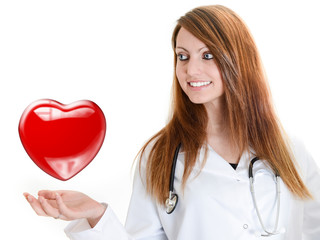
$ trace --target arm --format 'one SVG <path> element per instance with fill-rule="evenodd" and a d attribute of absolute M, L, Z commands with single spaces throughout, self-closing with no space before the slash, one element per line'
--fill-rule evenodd
<path fill-rule="evenodd" d="M 314 199 L 308 199 L 303 201 L 303 221 L 302 230 L 303 240 L 316 240 L 320 239 L 320 170 L 316 163 L 312 157 L 308 152 L 304 145 L 301 141 L 296 138 L 293 138 L 293 147 L 296 159 L 300 167 L 300 172 L 306 186 L 312 195 Z"/>
<path fill-rule="evenodd" d="M 306 201 L 304 205 L 304 212 L 303 233 L 303 239 L 308 240 L 316 240 L 320 239 L 320 172 L 319 168 L 311 156 L 307 152 L 306 154 L 305 161 L 307 161 L 306 178 L 306 185 L 314 198 Z"/>
<path fill-rule="evenodd" d="M 89 222 L 85 219 L 77 220 L 70 223 L 65 230 L 68 237 L 73 240 L 83 240 L 81 239 L 100 240 L 114 239 L 121 240 L 133 239 L 148 240 L 166 240 L 167 238 L 163 230 L 159 219 L 155 202 L 146 192 L 143 177 L 144 174 L 140 175 L 137 166 L 133 184 L 133 190 L 130 203 L 125 228 L 120 222 L 110 207 L 108 207 L 99 222 L 91 229 Z"/>
<path fill-rule="evenodd" d="M 145 192 L 145 167 L 142 165 L 142 174 L 139 173 L 137 165 L 134 179 L 133 190 L 126 223 L 126 229 L 120 222 L 109 206 L 101 204 L 82 193 L 71 191 L 40 191 L 38 199 L 27 193 L 24 194 L 31 206 L 38 215 L 57 218 L 68 221 L 73 220 L 67 227 L 65 231 L 68 237 L 73 240 L 83 240 L 81 239 L 100 240 L 114 239 L 121 240 L 134 239 L 163 240 L 167 239 L 160 222 L 155 201 Z M 146 163 L 146 157 L 144 156 L 143 162 Z"/>
<path fill-rule="evenodd" d="M 151 240 L 155 239 L 160 240 L 166 240 L 167 238 L 162 227 L 159 216 L 158 212 L 158 208 L 156 203 L 154 199 L 146 192 L 145 173 L 145 167 L 143 164 L 141 168 L 141 173 L 139 173 L 139 166 L 136 167 L 132 194 L 127 216 L 125 227 L 136 239 L 146 239 Z"/>

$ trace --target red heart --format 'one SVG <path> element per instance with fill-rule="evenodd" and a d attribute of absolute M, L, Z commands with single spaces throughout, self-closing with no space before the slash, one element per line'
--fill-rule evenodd
<path fill-rule="evenodd" d="M 94 158 L 101 147 L 104 140 L 106 129 L 106 123 L 104 115 L 101 109 L 94 102 L 86 100 L 76 102 L 69 105 L 65 105 L 53 100 L 47 99 L 43 99 L 30 104 L 22 114 L 19 124 L 19 133 L 21 141 L 26 151 L 35 164 L 45 172 L 53 177 L 64 181 L 73 177 L 86 167 Z"/>

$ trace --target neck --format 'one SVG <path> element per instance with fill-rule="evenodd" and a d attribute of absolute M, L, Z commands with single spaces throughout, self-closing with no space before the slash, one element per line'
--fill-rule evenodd
<path fill-rule="evenodd" d="M 224 105 L 222 101 L 215 101 L 217 102 L 208 103 L 204 105 L 206 109 L 208 116 L 208 120 L 207 133 L 208 137 L 211 136 L 219 136 L 225 134 L 226 134 L 226 127 L 224 113 L 225 103 Z"/>
<path fill-rule="evenodd" d="M 226 122 L 225 113 L 226 105 L 223 99 L 217 99 L 217 101 L 205 104 L 205 106 L 208 116 L 207 137 L 207 141 L 210 146 L 221 156 L 230 163 L 238 163 L 241 155 L 241 151 L 238 145 L 234 140 L 231 135 L 230 130 Z"/>

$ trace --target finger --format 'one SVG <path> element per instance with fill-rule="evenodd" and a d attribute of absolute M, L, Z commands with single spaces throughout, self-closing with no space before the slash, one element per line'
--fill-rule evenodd
<path fill-rule="evenodd" d="M 61 214 L 61 216 L 60 218 L 64 220 L 71 220 L 75 219 L 74 212 L 67 207 L 63 201 L 61 196 L 60 194 L 56 192 L 55 194 L 56 196 L 56 202 L 58 209 L 58 210 Z"/>
<path fill-rule="evenodd" d="M 46 214 L 48 216 L 56 218 L 60 215 L 59 210 L 53 207 L 49 204 L 48 200 L 41 196 L 39 196 L 39 201 L 43 210 Z"/>
<path fill-rule="evenodd" d="M 41 196 L 45 198 L 46 199 L 55 200 L 56 198 L 55 191 L 45 190 L 41 190 L 38 192 L 38 196 Z"/>
<path fill-rule="evenodd" d="M 27 193 L 24 193 L 24 195 L 26 199 L 29 203 L 32 208 L 36 213 L 39 216 L 47 216 L 47 215 L 44 210 L 43 210 L 39 201 L 31 195 Z"/>
<path fill-rule="evenodd" d="M 28 197 L 30 194 L 26 192 L 24 193 L 23 194 L 27 201 L 28 201 Z"/>

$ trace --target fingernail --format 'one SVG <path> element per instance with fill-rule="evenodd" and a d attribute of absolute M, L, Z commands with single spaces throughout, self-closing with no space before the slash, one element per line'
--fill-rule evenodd
<path fill-rule="evenodd" d="M 43 198 L 41 197 L 37 198 L 39 199 L 40 203 L 43 203 Z"/>
<path fill-rule="evenodd" d="M 57 192 L 55 193 L 56 199 L 61 197 L 60 196 Z"/>
<path fill-rule="evenodd" d="M 27 196 L 27 200 L 31 203 L 32 201 L 32 197 L 31 196 Z"/>

